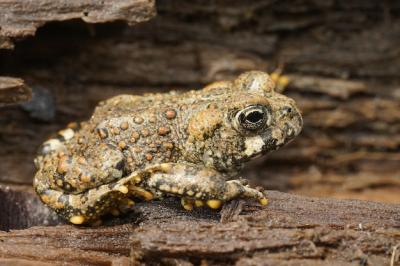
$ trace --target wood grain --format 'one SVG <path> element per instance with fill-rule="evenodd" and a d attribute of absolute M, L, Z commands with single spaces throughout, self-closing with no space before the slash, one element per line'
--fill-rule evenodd
<path fill-rule="evenodd" d="M 88 23 L 101 23 L 122 20 L 132 25 L 151 19 L 155 14 L 154 0 L 126 0 L 104 1 L 86 1 L 75 0 L 66 2 L 64 1 L 42 0 L 36 1 L 10 1 L 2 0 L 0 3 L 0 49 L 14 48 L 13 40 L 23 38 L 34 35 L 37 29 L 48 22 L 61 21 L 76 19 L 80 19 Z"/>
<path fill-rule="evenodd" d="M 400 242 L 400 206 L 372 202 L 310 198 L 271 191 L 266 191 L 271 203 L 267 207 L 262 207 L 252 202 L 244 202 L 241 211 L 223 223 L 219 221 L 221 217 L 218 212 L 203 208 L 188 212 L 183 210 L 178 200 L 170 199 L 160 202 L 152 202 L 140 203 L 135 206 L 132 213 L 120 219 L 106 220 L 105 225 L 95 228 L 74 227 L 70 225 L 46 226 L 37 226 L 27 229 L 0 233 L 0 264 L 10 265 L 16 260 L 27 261 L 33 265 L 41 265 L 42 263 L 100 265 L 139 263 L 173 263 L 185 263 L 189 265 L 201 263 L 251 265 L 263 263 L 295 263 L 301 261 L 303 265 L 354 265 L 351 263 L 366 263 L 374 265 L 388 265 L 393 247 Z M 237 204 L 229 204 L 223 211 L 227 208 L 237 208 Z M 42 212 L 38 215 L 43 219 L 47 215 Z M 35 208 L 46 208 L 39 204 Z"/>
<path fill-rule="evenodd" d="M 23 80 L 17 78 L 7 77 L 0 77 L 0 106 L 3 106 L 7 104 L 13 104 L 18 103 L 25 102 L 31 99 L 32 95 L 32 91 L 29 87 L 25 85 Z"/>

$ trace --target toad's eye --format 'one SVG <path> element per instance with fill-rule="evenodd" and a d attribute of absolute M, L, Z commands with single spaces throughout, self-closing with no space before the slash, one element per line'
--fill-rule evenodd
<path fill-rule="evenodd" d="M 258 130 L 270 124 L 271 120 L 271 118 L 270 111 L 265 106 L 261 105 L 251 105 L 240 111 L 236 114 L 235 118 L 237 123 L 244 129 L 253 131 Z"/>

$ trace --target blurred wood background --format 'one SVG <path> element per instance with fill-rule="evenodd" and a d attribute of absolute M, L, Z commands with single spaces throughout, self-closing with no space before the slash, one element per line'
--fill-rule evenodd
<path fill-rule="evenodd" d="M 195 89 L 215 80 L 232 78 L 245 70 L 258 69 L 270 72 L 279 70 L 291 80 L 283 92 L 296 100 L 304 116 L 304 129 L 300 136 L 287 147 L 249 164 L 243 175 L 265 188 L 309 196 L 368 200 L 400 204 L 400 1 L 359 0 L 239 1 L 230 0 L 200 1 L 157 0 L 70 1 L 36 0 L 38 1 L 0 1 L 0 77 L 0 99 L 3 103 L 0 109 L 0 200 L 0 229 L 22 228 L 57 222 L 32 195 L 30 188 L 34 171 L 33 160 L 36 150 L 43 141 L 70 122 L 88 119 L 97 101 L 122 93 L 139 94 L 144 92 Z M 371 259 L 371 254 L 388 263 L 393 245 L 399 241 L 399 205 L 380 205 L 375 210 L 390 211 L 388 216 L 374 217 L 382 220 L 380 226 L 398 231 L 383 234 L 385 247 L 376 251 L 361 248 L 360 259 L 348 258 L 332 261 L 338 265 Z M 260 264 L 273 249 L 282 256 L 273 259 L 288 259 L 284 265 L 294 265 L 298 259 L 306 259 L 306 263 L 324 263 L 324 258 L 331 258 L 328 251 L 317 256 L 299 252 L 299 257 L 291 256 L 285 244 L 269 249 L 265 247 L 262 256 L 254 253 L 257 248 L 245 249 L 223 263 Z M 203 253 L 187 247 L 180 253 L 164 253 L 164 264 L 191 263 L 195 264 L 215 262 L 215 258 L 201 260 Z M 31 97 L 30 87 L 41 108 L 11 103 L 23 101 Z M 340 239 L 348 239 L 345 222 L 341 221 L 334 231 Z M 332 224 L 313 220 L 319 229 Z M 300 229 L 308 224 L 307 219 L 299 217 Z M 114 251 L 116 254 L 131 255 L 130 262 L 135 261 L 133 253 Z M 295 201 L 304 202 L 309 198 L 286 196 Z M 137 258 L 149 257 L 151 253 L 142 252 Z M 350 237 L 357 245 L 365 240 Z M 333 201 L 332 206 L 341 206 L 342 201 Z M 376 222 L 369 231 L 379 231 Z M 356 215 L 350 224 L 363 218 Z M 265 217 L 265 209 L 255 217 Z M 183 251 L 194 256 L 189 261 Z M 307 204 L 309 215 L 316 215 Z M 120 263 L 112 260 L 97 264 Z M 82 230 L 68 229 L 79 235 Z M 374 238 L 364 243 L 376 243 Z M 150 204 L 148 212 L 156 207 Z M 254 255 L 255 261 L 246 261 Z M 392 223 L 384 222 L 391 217 Z M 42 259 L 50 262 L 55 259 Z"/>

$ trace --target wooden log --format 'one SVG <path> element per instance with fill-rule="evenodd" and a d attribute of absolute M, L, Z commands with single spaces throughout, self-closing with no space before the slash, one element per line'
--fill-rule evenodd
<path fill-rule="evenodd" d="M 132 25 L 151 19 L 155 14 L 154 0 L 127 0 L 105 1 L 81 1 L 77 0 L 65 2 L 64 1 L 42 0 L 37 1 L 0 1 L 0 48 L 13 48 L 13 39 L 19 39 L 34 35 L 37 29 L 48 22 L 61 21 L 76 19 L 81 19 L 86 22 L 91 23 L 102 23 L 112 21 L 122 20 Z"/>
<path fill-rule="evenodd" d="M 130 28 L 120 23 L 88 26 L 75 18 L 91 22 L 100 22 L 132 19 L 131 24 L 149 19 L 154 15 L 154 1 L 71 2 L 67 4 L 45 1 L 47 9 L 34 9 L 37 2 L 31 3 L 23 11 L 17 1 L 0 2 L 1 12 L 6 9 L 8 16 L 0 16 L 0 47 L 11 48 L 14 40 L 34 34 L 38 27 L 47 24 L 35 37 L 21 42 L 15 51 L 0 51 L 0 71 L 5 75 L 21 77 L 30 84 L 50 90 L 57 99 L 57 117 L 52 123 L 37 123 L 15 106 L 0 109 L 0 226 L 0 264 L 48 265 L 59 264 L 108 265 L 150 264 L 187 265 L 226 264 L 249 265 L 387 265 L 399 263 L 399 206 L 369 202 L 311 198 L 269 191 L 270 205 L 264 208 L 252 203 L 239 201 L 227 205 L 220 213 L 200 208 L 190 213 L 183 211 L 177 200 L 169 199 L 162 202 L 138 203 L 129 215 L 106 221 L 101 228 L 84 228 L 67 225 L 47 226 L 61 223 L 38 200 L 30 188 L 34 171 L 32 161 L 38 146 L 48 137 L 71 121 L 87 119 L 98 101 L 122 93 L 162 92 L 172 89 L 194 89 L 215 80 L 232 78 L 241 72 L 252 69 L 268 71 L 281 70 L 291 80 L 283 92 L 296 100 L 304 116 L 304 130 L 294 142 L 284 148 L 248 165 L 243 176 L 264 187 L 321 197 L 356 198 L 398 203 L 400 199 L 399 167 L 400 131 L 400 63 L 399 58 L 400 6 L 398 1 L 304 1 L 295 4 L 291 1 L 194 1 L 157 0 L 158 17 Z M 115 5 L 117 9 L 110 10 L 108 5 Z M 70 20 L 62 23 L 48 22 Z"/>
<path fill-rule="evenodd" d="M 0 77 L 0 107 L 5 105 L 8 104 L 14 104 L 28 101 L 30 100 L 32 96 L 32 92 L 30 88 L 23 83 L 25 82 L 21 79 L 8 77 Z"/>
<path fill-rule="evenodd" d="M 366 263 L 374 265 L 388 265 L 394 248 L 400 241 L 400 206 L 362 201 L 321 199 L 298 196 L 272 191 L 267 191 L 270 202 L 268 206 L 262 207 L 253 202 L 239 201 L 239 204 L 232 203 L 225 206 L 221 213 L 235 213 L 222 222 L 220 213 L 203 207 L 190 212 L 183 210 L 178 200 L 171 198 L 161 202 L 146 202 L 137 204 L 128 216 L 106 221 L 104 227 L 90 228 L 63 225 L 46 227 L 38 226 L 22 230 L 12 230 L 8 232 L 0 232 L 0 263 L 7 265 L 20 260 L 36 265 L 43 263 L 99 265 L 109 264 L 126 265 L 130 263 L 171 263 L 184 262 L 189 265 L 203 263 L 252 265 L 262 263 L 282 262 L 292 266 L 300 261 L 304 265 L 352 265 L 352 263 Z M 42 212 L 37 214 L 43 219 L 46 215 Z M 45 208 L 38 203 L 36 209 Z"/>

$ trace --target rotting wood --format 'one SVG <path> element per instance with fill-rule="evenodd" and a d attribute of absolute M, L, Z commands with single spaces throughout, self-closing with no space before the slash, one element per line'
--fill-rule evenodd
<path fill-rule="evenodd" d="M 47 225 L 54 225 L 59 223 L 58 217 L 48 209 L 43 206 L 33 190 L 31 186 L 18 186 L 9 184 L 7 185 L 0 183 L 0 230 L 7 230 L 11 228 L 18 229 L 27 228 L 38 224 Z"/>
<path fill-rule="evenodd" d="M 31 99 L 32 95 L 32 91 L 29 87 L 25 85 L 24 81 L 21 79 L 9 77 L 0 77 L 0 106 L 8 104 L 14 104 L 18 103 L 25 102 Z"/>
<path fill-rule="evenodd" d="M 66 2 L 64 1 L 44 0 L 32 1 L 6 1 L 2 0 L 0 3 L 0 48 L 13 48 L 13 39 L 19 39 L 34 35 L 38 28 L 48 22 L 71 20 L 72 19 L 81 19 L 86 22 L 91 23 L 101 23 L 113 21 L 125 21 L 131 25 L 146 21 L 155 16 L 155 0 L 131 0 L 97 1 L 87 1 L 75 0 Z"/>
<path fill-rule="evenodd" d="M 109 263 L 148 262 L 159 263 L 165 260 L 178 259 L 190 264 L 202 261 L 212 263 L 254 265 L 264 260 L 271 261 L 286 261 L 291 264 L 301 260 L 306 265 L 349 265 L 355 262 L 367 262 L 372 265 L 387 265 L 391 258 L 391 251 L 400 241 L 400 206 L 361 201 L 310 198 L 271 191 L 267 191 L 271 203 L 267 207 L 261 207 L 251 202 L 243 202 L 241 213 L 234 215 L 223 223 L 219 221 L 221 217 L 218 212 L 203 207 L 192 212 L 183 211 L 178 200 L 170 199 L 160 202 L 150 202 L 138 203 L 129 215 L 106 222 L 106 226 L 91 228 L 63 225 L 47 227 L 39 226 L 26 229 L 0 233 L 0 262 L 4 263 L 18 259 L 26 260 L 35 265 L 45 262 L 50 263 L 81 263 L 89 265 L 100 265 Z M 237 204 L 229 204 L 226 208 L 236 208 Z"/>
<path fill-rule="evenodd" d="M 271 71 L 281 66 L 291 81 L 284 93 L 296 99 L 304 115 L 305 126 L 301 135 L 290 145 L 248 165 L 243 175 L 266 187 L 310 195 L 369 199 L 398 203 L 400 199 L 399 169 L 400 127 L 400 63 L 399 59 L 400 1 L 305 1 L 295 5 L 290 1 L 215 1 L 206 4 L 201 0 L 186 1 L 158 0 L 159 15 L 151 21 L 130 28 L 116 24 L 87 27 L 84 23 L 73 21 L 61 23 L 70 27 L 68 34 L 51 35 L 63 28 L 55 24 L 46 27 L 32 39 L 22 41 L 15 52 L 0 50 L 0 71 L 7 75 L 21 77 L 32 85 L 49 89 L 57 98 L 57 119 L 51 123 L 36 123 L 16 106 L 2 108 L 0 115 L 0 183 L 0 222 L 3 229 L 34 227 L 0 234 L 0 264 L 38 265 L 59 263 L 107 265 L 126 265 L 137 262 L 155 262 L 169 265 L 218 264 L 257 265 L 349 265 L 356 264 L 389 265 L 395 246 L 400 243 L 399 206 L 369 202 L 329 200 L 303 197 L 268 191 L 271 204 L 265 208 L 240 201 L 227 205 L 220 214 L 203 208 L 190 213 L 182 211 L 179 201 L 170 199 L 163 202 L 138 203 L 131 214 L 104 223 L 107 227 L 85 229 L 64 225 L 45 227 L 41 225 L 60 223 L 40 203 L 30 188 L 34 170 L 32 161 L 38 147 L 46 138 L 72 121 L 88 119 L 97 102 L 115 94 L 153 92 L 181 89 L 198 88 L 211 81 L 231 78 L 243 71 L 251 69 Z M 56 16 L 16 32 L 11 37 L 0 34 L 0 46 L 11 48 L 14 39 L 33 34 L 38 26 L 48 22 L 64 20 Z M 84 18 L 83 9 L 64 19 Z M 103 17 L 112 20 L 108 15 L 101 13 Z"/>

